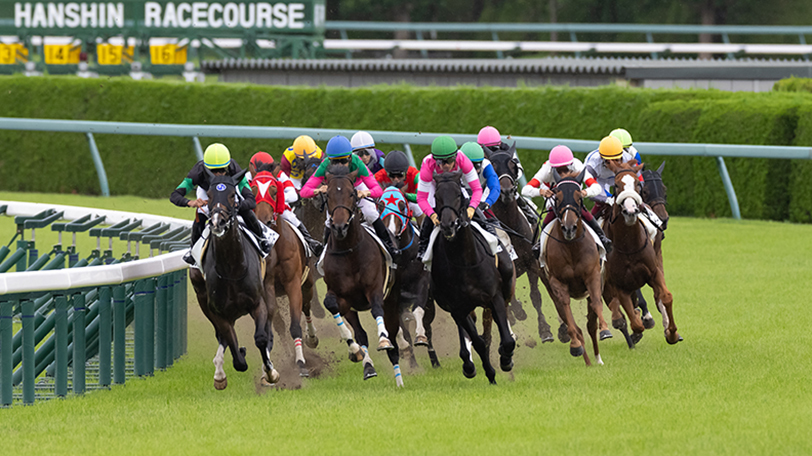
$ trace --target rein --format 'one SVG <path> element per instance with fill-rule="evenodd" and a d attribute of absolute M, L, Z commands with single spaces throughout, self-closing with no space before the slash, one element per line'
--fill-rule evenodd
<path fill-rule="evenodd" d="M 356 212 L 353 208 L 342 205 L 336 205 L 331 211 L 328 204 L 328 215 L 331 222 L 334 216 L 335 210 L 343 208 L 349 212 L 350 216 L 347 223 L 351 223 L 354 219 Z M 354 182 L 348 176 L 342 175 L 334 176 L 333 179 L 344 179 L 348 181 L 353 192 L 353 206 L 357 205 L 358 199 L 357 194 L 354 189 Z M 329 199 L 329 194 L 330 193 L 326 194 L 324 203 L 327 204 Z"/>

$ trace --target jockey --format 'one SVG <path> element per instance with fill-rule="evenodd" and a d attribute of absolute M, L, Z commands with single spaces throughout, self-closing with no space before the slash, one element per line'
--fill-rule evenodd
<path fill-rule="evenodd" d="M 208 198 L 206 194 L 209 188 L 209 176 L 205 169 L 217 175 L 226 174 L 232 177 L 241 171 L 240 166 L 231 158 L 229 150 L 224 144 L 214 143 L 207 147 L 204 154 L 204 159 L 196 163 L 185 178 L 177 187 L 170 196 L 170 201 L 177 206 L 197 208 L 195 220 L 192 229 L 192 235 L 191 244 L 194 245 L 200 237 L 208 220 Z M 238 213 L 243 219 L 246 225 L 257 237 L 260 241 L 260 246 L 265 254 L 270 253 L 271 245 L 265 237 L 262 228 L 253 211 L 256 205 L 256 200 L 244 175 L 242 179 L 237 185 L 238 191 L 242 197 L 238 207 Z M 188 191 L 194 191 L 197 185 L 197 196 L 196 200 L 190 200 L 185 197 Z M 184 256 L 184 261 L 190 264 L 195 264 L 190 252 Z"/>
<path fill-rule="evenodd" d="M 591 197 L 595 203 L 591 212 L 594 217 L 601 218 L 606 210 L 607 212 L 614 200 L 609 190 L 614 184 L 614 173 L 606 166 L 606 162 L 612 160 L 618 160 L 622 163 L 630 161 L 634 159 L 630 153 L 623 150 L 621 141 L 614 136 L 608 136 L 603 138 L 600 142 L 599 148 L 589 153 L 585 160 L 585 165 L 600 186 L 602 191 L 598 194 Z M 643 177 L 638 177 L 641 181 Z"/>
<path fill-rule="evenodd" d="M 374 174 L 384 168 L 384 153 L 376 148 L 374 140 L 370 134 L 364 131 L 358 131 L 352 136 L 351 140 L 352 150 L 354 154 L 358 155 L 370 171 Z"/>
<path fill-rule="evenodd" d="M 431 154 L 425 157 L 421 165 L 417 195 L 417 202 L 424 213 L 428 215 L 421 225 L 418 257 L 422 257 L 426 252 L 433 227 L 440 224 L 439 215 L 433 210 L 434 200 L 434 182 L 433 177 L 436 172 L 438 174 L 462 170 L 464 181 L 470 186 L 471 192 L 467 213 L 468 219 L 473 219 L 482 196 L 482 190 L 476 170 L 470 160 L 461 152 L 457 148 L 455 141 L 450 136 L 439 136 L 433 140 L 431 147 Z M 487 227 L 488 223 L 482 223 L 483 227 Z"/>
<path fill-rule="evenodd" d="M 301 189 L 302 185 L 302 180 L 305 174 L 305 163 L 307 159 L 313 157 L 321 159 L 323 155 L 322 151 L 311 137 L 306 135 L 301 135 L 295 139 L 292 146 L 286 149 L 283 153 L 280 161 L 281 171 L 289 177 L 293 183 L 294 187 L 297 191 Z"/>
<path fill-rule="evenodd" d="M 300 194 L 301 198 L 310 198 L 318 194 L 327 192 L 327 185 L 323 184 L 328 166 L 335 164 L 341 164 L 349 166 L 349 172 L 357 171 L 355 186 L 358 194 L 358 206 L 361 210 L 366 221 L 374 228 L 376 233 L 387 248 L 396 262 L 400 254 L 400 250 L 393 245 L 387 229 L 379 217 L 376 205 L 367 197 L 379 198 L 383 193 L 381 188 L 359 156 L 352 153 L 352 147 L 349 140 L 339 135 L 330 139 L 326 149 L 328 160 L 324 160 L 319 167 L 302 188 Z M 327 229 L 325 233 L 325 247 L 331 230 Z M 328 215 L 325 224 L 329 227 L 330 218 Z"/>
<path fill-rule="evenodd" d="M 633 145 L 632 137 L 628 131 L 622 128 L 618 128 L 610 132 L 610 136 L 614 136 L 620 141 L 624 151 L 630 154 L 638 163 L 642 163 L 639 153 Z"/>
<path fill-rule="evenodd" d="M 397 150 L 392 150 L 387 155 L 383 169 L 375 173 L 374 177 L 380 183 L 383 188 L 390 186 L 396 187 L 402 190 L 414 217 L 422 217 L 424 214 L 417 202 L 417 190 L 419 178 L 419 171 L 415 168 L 409 165 L 408 158 L 404 152 Z"/>
<path fill-rule="evenodd" d="M 480 185 L 483 189 L 482 200 L 478 206 L 485 214 L 487 218 L 494 218 L 493 214 L 490 210 L 491 205 L 500 197 L 501 189 L 499 179 L 489 160 L 485 159 L 483 148 L 478 143 L 471 141 L 463 144 L 460 149 L 472 163 L 479 176 Z"/>
<path fill-rule="evenodd" d="M 554 170 L 560 175 L 573 173 L 577 175 L 584 169 L 584 164 L 578 159 L 574 157 L 572 152 L 567 146 L 557 145 L 550 152 L 549 159 L 542 166 L 532 179 L 522 190 L 522 194 L 527 197 L 533 197 L 542 196 L 547 198 L 547 207 L 548 211 L 542 223 L 542 230 L 556 217 L 551 208 L 553 204 L 552 199 L 553 193 L 552 189 L 555 185 Z M 612 246 L 611 240 L 605 234 L 591 213 L 581 206 L 581 217 L 597 235 L 603 244 L 607 252 L 611 252 Z M 587 169 L 585 173 L 583 183 L 587 188 L 581 191 L 582 198 L 594 197 L 602 192 L 602 188 Z"/>
<path fill-rule="evenodd" d="M 323 245 L 312 237 L 305 226 L 291 210 L 289 205 L 298 200 L 298 195 L 291 179 L 280 170 L 276 177 L 269 171 L 265 170 L 274 164 L 273 158 L 267 152 L 256 152 L 249 161 L 249 168 L 254 175 L 251 182 L 257 182 L 259 191 L 256 197 L 258 201 L 269 202 L 276 212 L 291 225 L 295 227 L 300 231 L 315 255 L 320 255 Z M 269 196 L 268 189 L 270 185 L 275 185 L 277 189 L 277 201 L 272 201 Z M 257 171 L 262 165 L 263 171 Z M 285 197 L 280 198 L 280 191 Z"/>

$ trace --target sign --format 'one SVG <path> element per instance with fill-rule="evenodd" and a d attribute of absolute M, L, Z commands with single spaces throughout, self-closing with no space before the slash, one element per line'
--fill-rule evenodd
<path fill-rule="evenodd" d="M 0 65 L 9 65 L 18 63 L 24 63 L 28 61 L 28 50 L 22 43 L 15 43 L 13 44 L 0 44 Z"/>
<path fill-rule="evenodd" d="M 164 45 L 150 45 L 150 51 L 151 63 L 155 65 L 181 65 L 186 63 L 187 59 L 187 46 L 181 47 L 180 48 L 175 44 L 168 44 Z"/>
<path fill-rule="evenodd" d="M 55 65 L 78 64 L 80 60 L 81 47 L 68 44 L 66 45 L 44 45 L 45 57 L 45 63 L 51 65 Z"/>
<path fill-rule="evenodd" d="M 123 60 L 129 63 L 133 63 L 134 50 L 134 46 L 129 46 L 125 49 L 123 45 L 102 44 L 96 45 L 97 62 L 101 65 L 120 65 Z"/>
<path fill-rule="evenodd" d="M 129 0 L 104 2 L 82 1 L 0 1 L 0 34 L 17 34 L 20 28 L 34 34 L 46 31 L 51 35 L 60 33 L 68 34 L 79 29 L 97 29 L 120 32 L 157 31 L 156 29 L 192 29 L 196 31 L 227 30 L 264 30 L 275 33 L 284 32 L 323 32 L 325 21 L 325 0 L 232 1 L 142 1 Z"/>

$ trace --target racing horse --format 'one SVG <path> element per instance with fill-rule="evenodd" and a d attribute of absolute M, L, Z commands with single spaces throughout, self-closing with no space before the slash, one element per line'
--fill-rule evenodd
<path fill-rule="evenodd" d="M 440 307 L 451 314 L 457 326 L 460 340 L 460 356 L 463 361 L 463 373 L 468 379 L 477 375 L 471 352 L 471 344 L 481 359 L 486 376 L 491 384 L 496 384 L 495 373 L 484 339 L 478 334 L 471 314 L 476 307 L 490 309 L 500 333 L 500 368 L 506 372 L 512 370 L 515 342 L 508 323 L 506 304 L 513 296 L 515 285 L 515 271 L 507 250 L 503 249 L 494 256 L 485 238 L 469 220 L 467 214 L 467 200 L 463 195 L 460 181 L 461 171 L 434 175 L 436 208 L 440 223 L 440 235 L 432 234 L 435 239 L 431 248 L 432 263 L 431 270 L 433 297 Z"/>
<path fill-rule="evenodd" d="M 260 222 L 266 224 L 279 235 L 271 254 L 266 257 L 266 273 L 264 283 L 267 302 L 273 306 L 277 303 L 276 296 L 288 296 L 290 323 L 289 331 L 294 343 L 295 357 L 300 376 L 305 377 L 309 376 L 302 348 L 302 337 L 301 314 L 304 313 L 307 324 L 307 333 L 304 340 L 308 347 L 315 349 L 318 345 L 318 339 L 311 317 L 310 304 L 314 289 L 315 280 L 308 265 L 309 261 L 304 245 L 289 223 L 279 216 L 286 208 L 282 186 L 274 176 L 275 166 L 269 163 L 258 162 L 256 166 L 256 173 L 251 182 L 251 188 L 257 199 L 256 215 Z"/>
<path fill-rule="evenodd" d="M 387 297 L 385 301 L 392 301 L 391 306 L 401 309 L 401 324 L 405 341 L 411 346 L 412 340 L 403 316 L 411 311 L 415 319 L 415 331 L 414 346 L 426 346 L 433 367 L 439 368 L 440 364 L 432 342 L 432 330 L 431 326 L 436 314 L 435 302 L 429 297 L 430 278 L 421 261 L 417 256 L 419 235 L 414 225 L 410 222 L 411 214 L 404 195 L 396 186 L 386 188 L 378 203 L 380 217 L 387 229 L 396 240 L 396 244 L 402 253 L 398 262 L 391 293 Z M 409 360 L 416 364 L 413 351 Z"/>
<path fill-rule="evenodd" d="M 323 235 L 325 230 L 324 195 L 319 194 L 309 200 L 300 199 L 293 203 L 291 209 L 302 222 L 310 233 L 317 238 Z M 307 156 L 304 160 L 304 175 L 302 179 L 302 185 L 313 175 L 321 163 L 322 159 L 315 156 Z M 320 318 L 324 317 L 324 311 L 318 296 L 318 289 L 314 287 L 310 306 L 315 317 Z M 317 258 L 313 257 L 311 263 L 310 268 L 316 281 L 321 277 L 315 267 Z"/>
<path fill-rule="evenodd" d="M 592 364 L 584 348 L 585 342 L 582 332 L 575 322 L 570 305 L 570 298 L 582 299 L 586 296 L 588 301 L 587 330 L 592 340 L 595 359 L 598 364 L 603 364 L 598 348 L 598 329 L 599 325 L 601 339 L 610 338 L 611 334 L 602 314 L 600 253 L 595 241 L 588 231 L 581 217 L 582 196 L 581 191 L 585 170 L 576 176 L 568 174 L 563 177 L 554 172 L 555 184 L 553 191 L 554 204 L 552 208 L 556 216 L 556 222 L 548 224 L 549 238 L 544 254 L 544 267 L 543 272 L 547 277 L 545 284 L 549 294 L 553 299 L 560 318 L 566 323 L 570 342 L 570 352 L 573 357 L 582 356 L 587 366 Z"/>
<path fill-rule="evenodd" d="M 613 327 L 620 330 L 626 339 L 629 348 L 634 348 L 635 344 L 642 338 L 644 327 L 640 318 L 633 308 L 631 295 L 645 284 L 652 287 L 658 308 L 663 315 L 666 340 L 670 345 L 682 341 L 674 321 L 672 306 L 673 298 L 665 283 L 664 273 L 647 230 L 639 219 L 640 208 L 642 204 L 641 187 L 637 174 L 642 168 L 643 164 L 624 163 L 620 164 L 607 160 L 607 165 L 611 171 L 615 173 L 615 187 L 617 195 L 604 229 L 607 235 L 613 242 L 614 248 L 607 258 L 605 269 L 604 299 L 612 312 Z M 620 311 L 621 305 L 630 320 L 633 334 L 629 335 L 625 319 Z"/>
<path fill-rule="evenodd" d="M 390 342 L 390 335 L 396 336 L 399 328 L 400 314 L 399 309 L 384 301 L 384 289 L 389 278 L 389 267 L 382 247 L 361 224 L 357 204 L 360 198 L 354 186 L 358 171 L 349 172 L 349 166 L 337 164 L 329 167 L 326 174 L 326 191 L 326 197 L 328 216 L 330 221 L 329 236 L 323 256 L 322 271 L 327 290 L 324 300 L 324 306 L 333 316 L 342 337 L 348 344 L 350 360 L 364 363 L 364 380 L 378 376 L 368 352 L 368 336 L 360 324 L 358 312 L 370 310 L 377 324 L 378 350 L 386 350 L 393 367 L 397 386 L 404 386 L 400 369 L 398 347 Z M 356 341 L 344 322 L 345 318 L 352 327 Z"/>
<path fill-rule="evenodd" d="M 266 300 L 263 284 L 265 270 L 263 259 L 242 230 L 237 217 L 238 207 L 240 203 L 236 186 L 247 170 L 241 172 L 234 176 L 216 175 L 207 170 L 210 182 L 208 208 L 210 213 L 208 246 L 203 254 L 202 269 L 191 268 L 190 276 L 201 310 L 214 327 L 219 348 L 213 361 L 215 366 L 214 387 L 219 390 L 227 388 L 227 380 L 223 365 L 226 346 L 230 349 L 235 370 L 242 372 L 247 370 L 244 347 L 239 347 L 234 327 L 235 320 L 249 313 L 255 322 L 254 340 L 262 358 L 263 380 L 269 383 L 277 383 L 279 376 L 269 357 L 274 343 L 271 324 L 272 308 Z"/>
<path fill-rule="evenodd" d="M 654 249 L 661 268 L 663 267 L 662 248 L 662 241 L 664 238 L 664 231 L 667 227 L 669 216 L 666 208 L 667 202 L 667 189 L 662 180 L 662 173 L 664 169 L 665 161 L 663 161 L 659 168 L 655 171 L 648 169 L 644 166 L 642 173 L 643 181 L 642 196 L 643 202 L 648 205 L 657 216 L 662 223 L 654 240 Z M 640 289 L 633 296 L 635 307 L 641 308 L 642 321 L 646 329 L 651 329 L 655 326 L 655 322 L 648 309 L 648 305 L 642 294 Z"/>
<path fill-rule="evenodd" d="M 520 172 L 518 163 L 513 159 L 513 152 L 498 151 L 491 154 L 489 159 L 499 178 L 501 189 L 500 196 L 491 208 L 494 214 L 509 235 L 518 257 L 514 262 L 517 278 L 526 273 L 530 288 L 530 299 L 538 314 L 538 330 L 542 343 L 554 341 L 550 327 L 542 311 L 542 299 L 538 284 L 539 278 L 544 282 L 538 257 L 533 252 L 532 248 L 536 238 L 539 227 L 538 220 L 533 226 L 521 212 L 516 199 L 518 197 L 517 182 Z M 517 314 L 522 303 L 514 296 L 511 306 Z"/>

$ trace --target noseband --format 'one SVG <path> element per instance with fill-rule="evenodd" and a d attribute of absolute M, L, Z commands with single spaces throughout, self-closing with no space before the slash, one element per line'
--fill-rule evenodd
<path fill-rule="evenodd" d="M 438 214 L 438 217 L 441 217 L 444 210 L 451 210 L 456 216 L 455 225 L 458 229 L 461 225 L 464 227 L 467 223 L 463 221 L 459 208 L 447 205 L 442 205 L 434 211 Z M 448 181 L 444 182 L 436 182 L 436 190 L 439 190 L 439 186 L 442 184 L 455 184 L 455 182 Z M 436 197 L 437 191 L 435 191 L 435 199 Z"/>
<path fill-rule="evenodd" d="M 334 214 L 337 209 L 344 209 L 349 212 L 350 216 L 347 223 L 351 223 L 355 217 L 356 211 L 351 207 L 346 206 L 342 205 L 337 205 L 330 210 L 328 204 L 328 215 L 331 221 L 334 217 Z M 349 176 L 341 175 L 337 175 L 339 176 L 334 176 L 330 179 L 343 179 L 347 180 L 353 192 L 353 201 L 352 205 L 356 206 L 358 202 L 358 197 L 356 192 L 354 189 L 354 183 Z M 329 200 L 329 193 L 327 193 L 325 198 L 326 202 Z"/>

